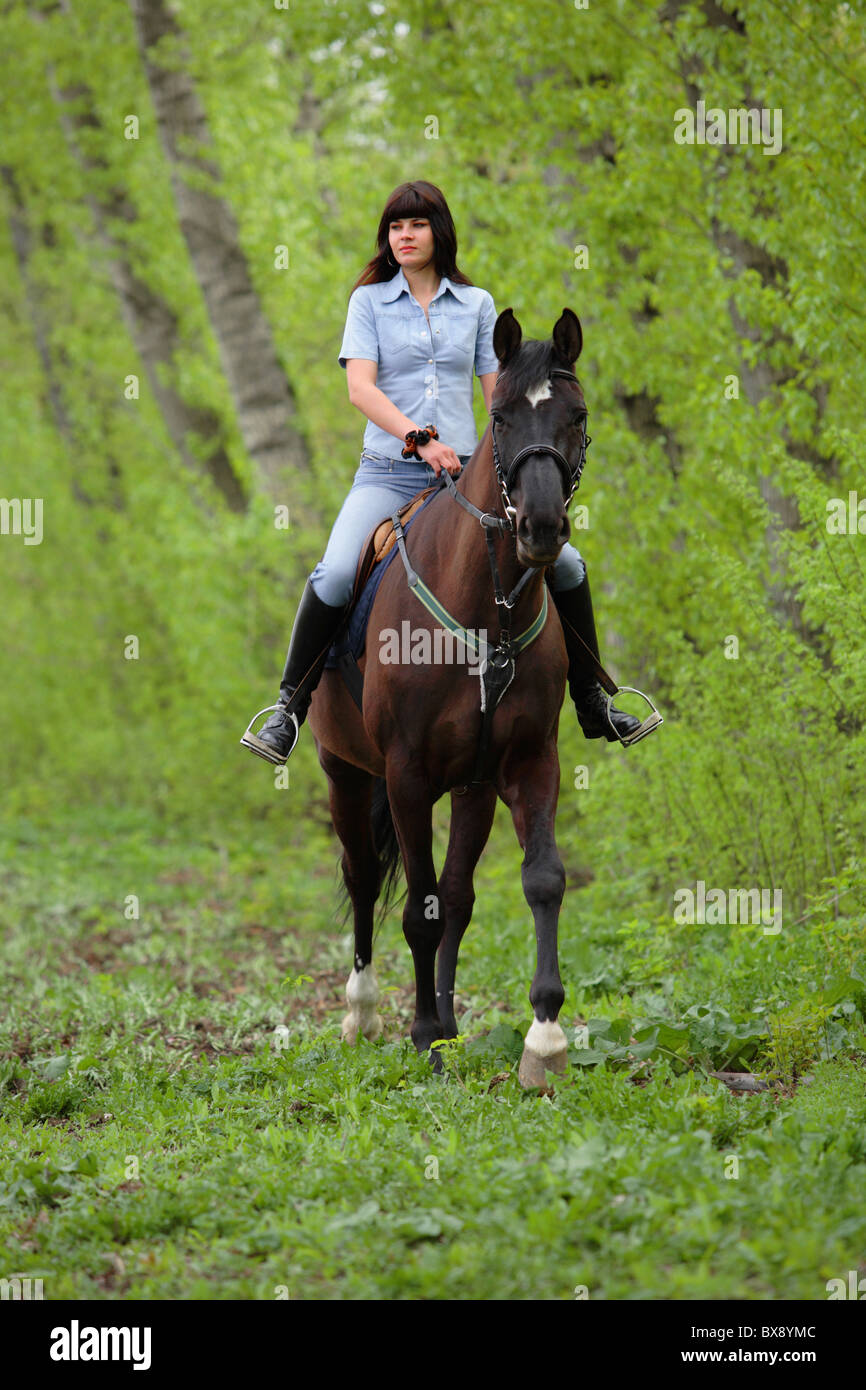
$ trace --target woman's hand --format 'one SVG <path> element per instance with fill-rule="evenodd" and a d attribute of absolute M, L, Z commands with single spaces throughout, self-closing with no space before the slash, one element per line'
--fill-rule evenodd
<path fill-rule="evenodd" d="M 459 458 L 454 450 L 440 441 L 431 439 L 428 444 L 418 447 L 417 452 L 420 457 L 432 467 L 437 478 L 443 468 L 448 472 L 455 476 L 461 472 L 462 466 Z"/>

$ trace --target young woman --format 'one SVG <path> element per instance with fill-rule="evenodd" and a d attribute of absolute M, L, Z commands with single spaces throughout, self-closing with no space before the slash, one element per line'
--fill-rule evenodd
<path fill-rule="evenodd" d="M 456 265 L 457 241 L 453 220 L 440 189 L 425 181 L 413 181 L 397 187 L 388 200 L 379 223 L 376 254 L 366 266 L 351 294 L 339 362 L 346 370 L 350 401 L 367 417 L 363 452 L 351 489 L 336 520 L 323 557 L 309 577 L 299 604 L 275 711 L 256 735 L 248 730 L 240 742 L 266 761 L 282 765 L 292 752 L 331 645 L 348 607 L 361 546 L 374 525 L 433 482 L 443 468 L 456 476 L 478 443 L 472 408 L 473 373 L 479 376 L 488 412 L 499 366 L 491 344 L 497 315 L 491 294 L 473 285 Z M 569 686 L 585 736 L 617 739 L 607 719 L 606 698 L 572 630 L 599 656 L 585 565 L 577 550 L 567 543 L 553 569 L 553 597 L 561 614 L 569 661 Z M 640 721 L 611 707 L 611 717 L 621 735 L 632 733 Z"/>

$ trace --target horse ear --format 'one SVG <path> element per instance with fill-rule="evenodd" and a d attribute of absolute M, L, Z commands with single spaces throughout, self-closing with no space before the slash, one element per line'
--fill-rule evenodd
<path fill-rule="evenodd" d="M 517 351 L 522 338 L 522 330 L 510 307 L 498 315 L 494 329 L 493 338 L 493 348 L 501 367 L 504 368 Z"/>
<path fill-rule="evenodd" d="M 582 350 L 582 329 L 577 315 L 569 308 L 565 307 L 553 330 L 553 341 L 559 355 L 566 364 L 570 366 L 577 361 Z"/>

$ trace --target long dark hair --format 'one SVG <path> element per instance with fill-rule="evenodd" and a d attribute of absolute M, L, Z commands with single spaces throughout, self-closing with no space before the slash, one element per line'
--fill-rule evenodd
<path fill-rule="evenodd" d="M 390 281 L 396 275 L 399 268 L 392 255 L 389 240 L 390 225 L 392 221 L 422 216 L 430 221 L 434 244 L 433 260 L 436 271 L 440 277 L 445 276 L 456 283 L 470 285 L 474 283 L 456 266 L 457 238 L 453 219 L 444 196 L 439 188 L 424 180 L 402 183 L 391 194 L 382 213 L 377 232 L 377 253 L 367 264 L 352 288 L 352 293 L 360 285 Z"/>

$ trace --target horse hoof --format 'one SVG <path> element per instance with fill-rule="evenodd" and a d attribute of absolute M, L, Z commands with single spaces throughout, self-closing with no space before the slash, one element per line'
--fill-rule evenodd
<path fill-rule="evenodd" d="M 526 1089 L 548 1088 L 546 1071 L 552 1071 L 560 1075 L 566 1072 L 567 1055 L 563 1053 L 543 1058 L 524 1046 L 518 1073 L 520 1085 Z"/>
<path fill-rule="evenodd" d="M 357 1043 L 358 1036 L 362 1036 L 372 1043 L 382 1035 L 384 1026 L 380 1015 L 374 1014 L 363 1019 L 356 1014 L 350 1013 L 344 1017 L 342 1024 L 342 1040 L 353 1046 Z"/>
<path fill-rule="evenodd" d="M 567 1041 L 559 1024 L 554 1021 L 541 1022 L 534 1020 L 525 1041 L 518 1074 L 519 1083 L 526 1089 L 547 1087 L 546 1072 L 550 1071 L 563 1076 L 567 1068 Z"/>

